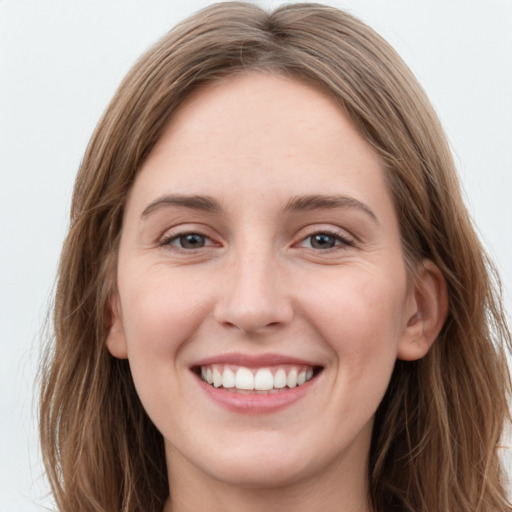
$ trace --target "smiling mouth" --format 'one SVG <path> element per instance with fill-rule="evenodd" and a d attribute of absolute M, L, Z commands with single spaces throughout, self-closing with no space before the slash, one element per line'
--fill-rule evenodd
<path fill-rule="evenodd" d="M 252 368 L 227 364 L 211 364 L 203 366 L 194 367 L 193 370 L 201 380 L 215 388 L 237 393 L 254 394 L 266 394 L 277 393 L 299 387 L 316 377 L 321 372 L 322 367 L 289 364 L 272 367 Z"/>

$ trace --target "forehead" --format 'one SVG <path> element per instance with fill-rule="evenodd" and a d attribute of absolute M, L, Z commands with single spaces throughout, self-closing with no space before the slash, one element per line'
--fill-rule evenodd
<path fill-rule="evenodd" d="M 335 160 L 343 160 L 345 166 L 349 165 L 356 171 L 370 167 L 381 173 L 381 162 L 370 146 L 357 132 L 342 110 L 324 93 L 311 85 L 284 77 L 254 72 L 227 78 L 195 91 L 180 107 L 171 120 L 159 141 L 144 164 L 141 170 L 157 166 L 164 168 L 172 167 L 177 171 L 185 164 L 191 181 L 201 177 L 210 177 L 214 169 L 224 165 L 228 162 L 241 171 L 244 167 L 251 166 L 253 179 L 291 179 L 285 170 L 293 170 L 298 173 L 297 160 L 301 157 L 306 173 L 321 181 L 324 174 L 321 169 L 331 169 Z M 209 168 L 203 168 L 206 160 Z M 333 176 L 326 176 L 330 181 Z"/>
<path fill-rule="evenodd" d="M 339 106 L 323 92 L 310 84 L 280 76 L 253 72 L 234 76 L 203 87 L 188 97 L 173 116 L 161 137 L 141 168 L 132 191 L 129 204 L 137 199 L 139 212 L 148 203 L 163 194 L 212 195 L 221 203 L 234 202 L 245 194 L 249 197 L 257 196 L 266 200 L 260 206 L 273 200 L 281 206 L 293 196 L 309 194 L 343 194 L 364 202 L 393 210 L 385 181 L 382 163 L 373 148 L 362 138 Z"/>

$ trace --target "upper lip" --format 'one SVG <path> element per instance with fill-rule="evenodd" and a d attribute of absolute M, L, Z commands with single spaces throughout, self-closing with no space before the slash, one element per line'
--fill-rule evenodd
<path fill-rule="evenodd" d="M 279 354 L 265 354 L 253 355 L 238 353 L 230 353 L 226 354 L 220 354 L 202 359 L 193 364 L 192 367 L 207 366 L 217 364 L 225 364 L 250 368 L 260 368 L 268 366 L 287 365 L 308 366 L 317 367 L 322 365 L 303 359 Z"/>

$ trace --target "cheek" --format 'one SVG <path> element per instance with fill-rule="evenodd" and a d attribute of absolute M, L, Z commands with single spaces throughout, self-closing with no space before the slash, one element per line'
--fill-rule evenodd
<path fill-rule="evenodd" d="M 323 286 L 310 284 L 308 295 L 303 298 L 309 304 L 303 309 L 309 312 L 309 318 L 330 348 L 337 363 L 343 366 L 350 366 L 350 375 L 354 376 L 358 373 L 368 373 L 379 368 L 392 367 L 396 358 L 397 345 L 404 327 L 404 309 L 406 289 L 405 273 L 393 272 L 386 274 L 373 269 L 345 268 L 340 270 L 339 275 L 324 282 Z"/>
<path fill-rule="evenodd" d="M 161 360 L 177 353 L 181 346 L 191 338 L 196 330 L 205 309 L 205 304 L 198 300 L 198 294 L 194 292 L 194 283 L 185 283 L 175 276 L 170 276 L 156 268 L 151 271 L 142 272 L 138 275 L 131 274 L 129 278 L 122 281 L 126 285 L 120 291 L 122 302 L 123 325 L 125 332 L 130 362 L 134 364 L 141 360 Z"/>
<path fill-rule="evenodd" d="M 198 302 L 196 288 L 165 272 L 157 268 L 144 271 L 135 265 L 131 267 L 132 272 L 122 275 L 120 282 L 124 285 L 119 291 L 122 302 L 122 316 L 130 367 L 135 386 L 140 399 L 146 411 L 156 424 L 162 424 L 162 418 L 168 417 L 168 404 L 176 402 L 185 393 L 186 383 L 182 380 L 184 365 L 179 353 L 194 337 L 205 313 L 204 303 Z"/>
<path fill-rule="evenodd" d="M 401 273 L 390 274 L 366 267 L 340 268 L 336 276 L 323 280 L 319 279 L 309 281 L 308 292 L 303 294 L 302 301 L 308 322 L 320 336 L 320 340 L 331 353 L 330 364 L 325 374 L 331 388 L 329 396 L 325 398 L 325 409 L 331 411 L 324 424 L 325 431 L 340 432 L 339 418 L 345 418 L 343 431 L 347 437 L 356 436 L 358 431 L 372 419 L 386 391 L 396 360 L 398 343 L 403 327 L 403 310 L 407 283 Z M 339 436 L 340 442 L 346 437 Z"/>

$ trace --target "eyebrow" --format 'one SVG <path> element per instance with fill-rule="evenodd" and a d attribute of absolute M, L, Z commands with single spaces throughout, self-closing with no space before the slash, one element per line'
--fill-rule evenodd
<path fill-rule="evenodd" d="M 221 206 L 216 200 L 208 196 L 194 195 L 165 195 L 151 202 L 142 212 L 141 217 L 143 219 L 152 213 L 162 208 L 170 206 L 176 206 L 213 213 L 217 213 L 221 211 Z"/>
<path fill-rule="evenodd" d="M 365 213 L 378 223 L 378 219 L 371 209 L 364 203 L 354 198 L 342 195 L 306 195 L 304 196 L 294 196 L 289 200 L 283 210 L 284 213 L 291 212 L 311 211 L 321 209 L 350 208 L 356 208 Z M 218 213 L 222 211 L 220 203 L 210 196 L 194 195 L 165 195 L 151 202 L 143 211 L 140 217 L 143 219 L 152 213 L 162 208 L 170 206 L 177 206 L 212 213 Z"/>
<path fill-rule="evenodd" d="M 341 195 L 307 195 L 303 196 L 295 196 L 290 199 L 284 209 L 284 212 L 309 211 L 320 209 L 353 208 L 360 210 L 369 216 L 378 224 L 378 219 L 374 212 L 364 203 L 352 197 Z"/>

